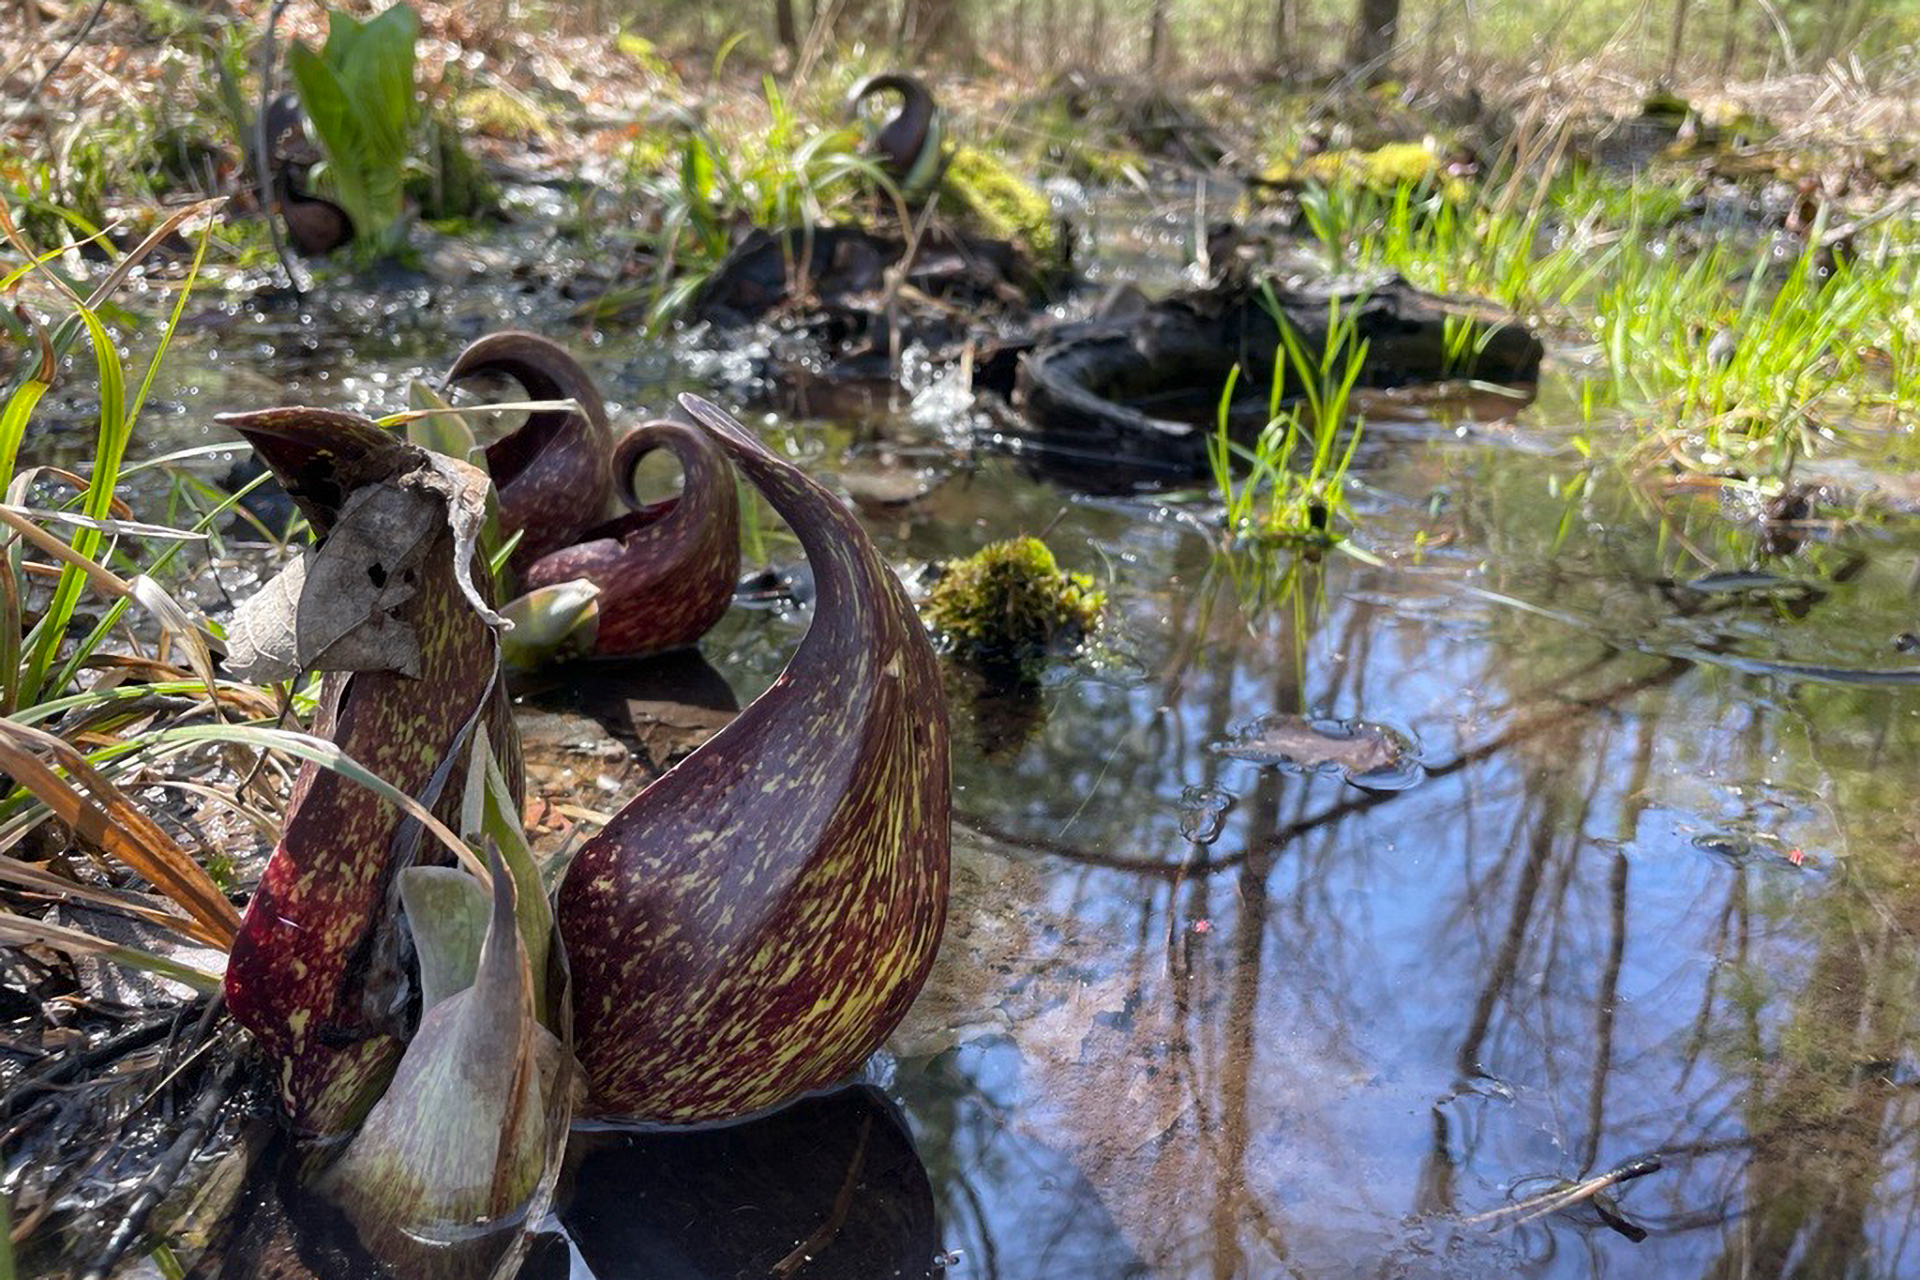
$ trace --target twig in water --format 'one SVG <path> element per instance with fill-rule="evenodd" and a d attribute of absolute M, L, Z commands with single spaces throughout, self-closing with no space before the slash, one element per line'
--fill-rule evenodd
<path fill-rule="evenodd" d="M 1658 1157 L 1645 1155 L 1632 1158 L 1597 1176 L 1569 1185 L 1554 1188 L 1524 1200 L 1479 1214 L 1464 1220 L 1465 1225 L 1476 1225 L 1503 1218 L 1510 1219 L 1497 1224 L 1493 1229 L 1524 1224 L 1588 1199 L 1612 1186 L 1656 1172 L 1664 1166 Z"/>
<path fill-rule="evenodd" d="M 827 1217 L 816 1230 L 771 1268 L 772 1274 L 782 1280 L 787 1280 L 833 1240 L 846 1221 L 864 1164 L 864 1155 L 872 1122 L 871 1115 L 864 1118 L 846 1176 Z"/>
<path fill-rule="evenodd" d="M 104 1280 L 144 1229 L 147 1219 L 175 1184 L 188 1160 L 200 1149 L 221 1106 L 230 1095 L 244 1058 L 237 1053 L 206 1087 L 173 1143 L 158 1161 L 131 1200 L 126 1211 L 89 1267 L 81 1275 L 80 1280 Z"/>

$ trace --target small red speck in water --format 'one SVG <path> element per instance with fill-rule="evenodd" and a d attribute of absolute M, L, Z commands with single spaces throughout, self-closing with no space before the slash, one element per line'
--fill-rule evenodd
<path fill-rule="evenodd" d="M 1192 927 L 1192 931 L 1196 934 L 1204 935 L 1210 933 L 1213 927 L 1211 921 L 1206 919 L 1201 919 L 1193 922 Z"/>
<path fill-rule="evenodd" d="M 1803 865 L 1805 860 L 1805 855 L 1802 849 L 1796 847 L 1789 850 L 1787 857 L 1789 862 L 1794 866 L 1798 867 Z"/>

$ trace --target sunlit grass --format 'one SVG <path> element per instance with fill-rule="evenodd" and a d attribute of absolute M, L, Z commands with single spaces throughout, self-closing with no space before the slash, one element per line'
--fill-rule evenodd
<path fill-rule="evenodd" d="M 898 194 L 874 160 L 859 150 L 861 132 L 849 125 L 820 126 L 812 113 L 797 108 L 771 76 L 762 79 L 763 121 L 712 123 L 688 117 L 677 128 L 643 133 L 629 145 L 624 162 L 630 199 L 647 212 L 649 229 L 641 237 L 652 267 L 639 285 L 617 287 L 595 301 L 590 310 L 601 316 L 638 308 L 655 329 L 676 316 L 725 259 L 741 226 L 777 231 L 821 226 L 848 212 L 866 192 Z"/>
<path fill-rule="evenodd" d="M 1262 299 L 1282 335 L 1268 390 L 1267 419 L 1250 447 L 1232 439 L 1230 416 L 1239 369 L 1228 380 L 1217 409 L 1215 433 L 1208 439 L 1208 456 L 1214 482 L 1224 503 L 1224 525 L 1232 535 L 1262 541 L 1328 542 L 1334 537 L 1334 516 L 1344 510 L 1343 482 L 1363 427 L 1349 412 L 1351 393 L 1364 366 L 1368 343 L 1357 336 L 1358 303 L 1335 304 L 1322 350 L 1309 352 L 1269 290 Z"/>
<path fill-rule="evenodd" d="M 1760 224 L 1715 228 L 1688 214 L 1686 186 L 1649 175 L 1625 181 L 1578 170 L 1550 181 L 1500 187 L 1501 197 L 1464 202 L 1412 184 L 1387 195 L 1355 187 L 1309 192 L 1302 200 L 1303 217 L 1333 268 L 1390 268 L 1420 287 L 1492 299 L 1560 338 L 1564 350 L 1594 352 L 1598 366 L 1584 374 L 1580 394 L 1584 419 L 1625 421 L 1638 442 L 1652 442 L 1686 465 L 1781 478 L 1796 459 L 1863 426 L 1909 434 L 1920 421 L 1920 362 L 1916 362 L 1912 226 L 1891 221 L 1851 255 L 1835 255 L 1822 241 L 1824 217 L 1803 240 Z"/>

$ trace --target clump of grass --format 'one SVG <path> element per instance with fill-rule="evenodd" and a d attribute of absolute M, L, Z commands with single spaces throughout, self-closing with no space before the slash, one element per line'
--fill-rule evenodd
<path fill-rule="evenodd" d="M 451 113 L 463 128 L 482 135 L 512 142 L 527 142 L 552 138 L 556 133 L 550 116 L 542 106 L 527 96 L 496 84 L 488 84 L 458 92 L 451 101 Z"/>
<path fill-rule="evenodd" d="M 642 306 L 650 327 L 662 326 L 680 311 L 731 250 L 735 228 L 743 225 L 775 231 L 817 225 L 850 211 L 862 191 L 889 191 L 892 185 L 873 160 L 859 152 L 859 133 L 851 127 L 818 128 L 798 113 L 770 76 L 762 80 L 766 121 L 731 132 L 688 118 L 675 130 L 648 130 L 635 137 L 626 154 L 627 182 L 641 207 L 651 210 L 649 229 L 641 238 L 654 266 L 643 284 L 609 291 L 592 308 L 601 316 Z"/>
<path fill-rule="evenodd" d="M 1345 509 L 1344 484 L 1364 423 L 1350 414 L 1351 394 L 1365 363 L 1368 343 L 1357 334 L 1358 307 L 1333 302 L 1325 344 L 1320 352 L 1308 352 L 1268 288 L 1263 300 L 1282 334 L 1268 390 L 1267 421 L 1249 447 L 1233 439 L 1229 420 L 1240 368 L 1231 373 L 1218 404 L 1215 433 L 1208 440 L 1209 467 L 1224 504 L 1225 524 L 1231 535 L 1266 542 L 1330 543 L 1336 536 L 1333 517 Z M 1296 403 L 1285 405 L 1291 389 Z"/>
<path fill-rule="evenodd" d="M 1078 646 L 1095 629 L 1106 598 L 1086 574 L 1062 571 L 1049 547 L 1038 537 L 1026 536 L 991 543 L 971 556 L 952 565 L 930 593 L 924 606 L 928 617 L 958 655 L 984 668 L 1012 671 L 1029 680 L 1037 676 L 1049 655 Z"/>
<path fill-rule="evenodd" d="M 1334 269 L 1386 268 L 1427 289 L 1483 296 L 1596 351 L 1599 370 L 1583 379 L 1582 404 L 1588 420 L 1603 411 L 1645 442 L 1686 466 L 1782 479 L 1798 457 L 1860 426 L 1908 433 L 1920 421 L 1911 392 L 1920 387 L 1914 340 L 1912 227 L 1889 221 L 1851 260 L 1836 261 L 1822 222 L 1797 240 L 1762 225 L 1715 231 L 1710 241 L 1688 207 L 1692 187 L 1657 173 L 1623 181 L 1576 169 L 1546 181 L 1508 180 L 1481 199 L 1461 203 L 1412 183 L 1385 195 L 1354 182 L 1310 189 L 1301 195 L 1302 213 Z"/>

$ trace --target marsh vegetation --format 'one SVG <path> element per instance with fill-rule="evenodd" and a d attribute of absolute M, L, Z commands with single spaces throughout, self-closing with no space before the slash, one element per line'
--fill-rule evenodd
<path fill-rule="evenodd" d="M 22 3 L 0 20 L 0 776 L 0 1276 L 740 1276 L 1861 1276 L 1915 1275 L 1919 693 L 1918 8 L 1900 0 L 1423 5 L 1325 0 L 726 0 L 695 7 Z"/>

